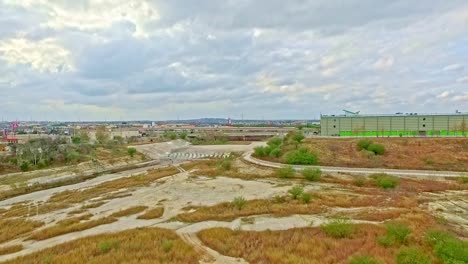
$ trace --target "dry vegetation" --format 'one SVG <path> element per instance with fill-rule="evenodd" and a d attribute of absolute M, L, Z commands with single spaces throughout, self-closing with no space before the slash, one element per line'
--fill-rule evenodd
<path fill-rule="evenodd" d="M 136 206 L 121 210 L 111 214 L 111 217 L 121 217 L 133 215 L 141 212 L 147 209 L 149 207 L 145 206 Z"/>
<path fill-rule="evenodd" d="M 162 207 L 155 207 L 157 208 L 153 208 L 146 211 L 142 214 L 137 217 L 137 219 L 142 219 L 146 220 L 160 218 L 164 213 L 164 208 Z"/>
<path fill-rule="evenodd" d="M 375 143 L 382 144 L 386 150 L 385 155 L 369 157 L 357 150 L 357 143 L 360 139 L 359 138 L 345 139 L 315 139 L 307 139 L 304 144 L 314 151 L 318 155 L 320 164 L 328 166 L 369 167 L 439 170 L 468 171 L 468 140 L 461 138 L 372 138 Z"/>
<path fill-rule="evenodd" d="M 23 246 L 21 245 L 12 245 L 10 246 L 0 247 L 0 256 L 3 255 L 11 254 L 22 250 L 23 248 Z"/>
<path fill-rule="evenodd" d="M 239 217 L 264 214 L 271 214 L 277 216 L 285 216 L 293 214 L 316 214 L 322 212 L 324 209 L 319 206 L 311 204 L 306 204 L 302 202 L 295 200 L 288 201 L 283 198 L 278 198 L 278 200 L 253 200 L 247 201 L 240 211 L 233 203 L 220 203 L 220 204 L 208 207 L 203 207 L 197 208 L 194 212 L 190 212 L 179 214 L 175 219 L 185 222 L 199 222 L 209 220 L 231 221 Z"/>
<path fill-rule="evenodd" d="M 42 222 L 26 220 L 24 219 L 0 219 L 0 243 L 1 243 L 17 238 L 22 235 L 26 234 L 42 226 L 43 224 Z"/>
<path fill-rule="evenodd" d="M 5 262 L 10 264 L 23 263 L 52 263 L 56 264 L 105 263 L 179 263 L 183 264 L 198 263 L 198 257 L 195 251 L 190 246 L 186 244 L 172 231 L 155 228 L 138 229 L 125 231 L 113 234 L 108 234 L 88 237 L 65 243 L 36 253 Z"/>
<path fill-rule="evenodd" d="M 377 241 L 386 234 L 384 226 L 368 224 L 359 224 L 353 226 L 351 235 L 341 238 L 336 238 L 326 234 L 322 228 L 303 228 L 280 231 L 265 231 L 261 232 L 249 231 L 235 231 L 224 228 L 215 228 L 201 231 L 197 234 L 206 245 L 218 251 L 222 254 L 234 257 L 241 257 L 251 263 L 330 263 L 348 263 L 350 259 L 356 256 L 369 256 L 376 259 L 382 263 L 395 263 L 395 258 L 400 251 L 405 248 L 400 245 L 394 246 L 383 246 Z M 424 255 L 433 260 L 437 258 L 433 255 L 431 247 L 421 238 L 419 233 L 410 226 L 410 238 L 403 246 L 413 246 L 421 249 Z"/>
<path fill-rule="evenodd" d="M 384 233 L 383 228 L 373 225 L 359 225 L 350 238 L 338 239 L 327 236 L 320 228 L 308 228 L 292 229 L 284 231 L 266 231 L 262 232 L 242 231 L 233 231 L 229 229 L 221 228 L 216 228 L 202 231 L 198 234 L 201 240 L 207 245 L 225 255 L 236 257 L 241 257 L 251 263 L 318 263 L 322 264 L 327 263 L 345 263 L 351 256 L 360 254 L 378 256 L 380 260 L 389 263 L 393 263 L 393 256 L 394 250 L 382 247 L 377 244 L 376 238 Z"/>
<path fill-rule="evenodd" d="M 118 220 L 113 217 L 106 217 L 88 221 L 84 222 L 80 222 L 79 217 L 77 219 L 66 221 L 67 222 L 57 223 L 56 225 L 39 230 L 34 233 L 28 238 L 34 240 L 44 240 L 53 237 L 69 233 L 81 231 L 95 227 L 100 225 L 109 224 Z"/>

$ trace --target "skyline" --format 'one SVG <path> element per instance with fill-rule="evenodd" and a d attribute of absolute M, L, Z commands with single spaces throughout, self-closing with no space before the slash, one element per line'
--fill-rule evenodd
<path fill-rule="evenodd" d="M 123 1 L 54 1 L 0 0 L 0 106 L 4 120 L 51 120 L 66 121 L 89 120 L 170 120 L 215 117 L 275 120 L 282 119 L 317 119 L 321 114 L 339 114 L 343 108 L 369 114 L 376 113 L 416 112 L 425 113 L 453 113 L 457 110 L 468 112 L 468 27 L 468 2 L 460 0 L 440 1 L 394 1 L 290 1 L 285 6 L 283 1 Z"/>

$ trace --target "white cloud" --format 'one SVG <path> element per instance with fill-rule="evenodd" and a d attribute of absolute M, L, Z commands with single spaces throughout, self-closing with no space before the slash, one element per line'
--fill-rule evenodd
<path fill-rule="evenodd" d="M 66 2 L 68 1 L 32 0 L 4 0 L 7 5 L 19 6 L 33 10 L 46 16 L 47 20 L 41 26 L 57 29 L 71 28 L 86 31 L 92 31 L 111 27 L 113 23 L 125 21 L 132 23 L 135 27 L 134 35 L 138 37 L 147 36 L 148 32 L 146 28 L 147 23 L 158 20 L 159 14 L 150 1 L 140 0 L 81 0 Z"/>
<path fill-rule="evenodd" d="M 457 83 L 468 83 L 468 76 L 464 76 L 466 77 L 461 77 L 456 80 Z"/>
<path fill-rule="evenodd" d="M 445 91 L 441 93 L 437 96 L 437 98 L 442 99 L 448 98 L 451 94 L 451 92 L 447 91 Z"/>
<path fill-rule="evenodd" d="M 391 56 L 387 56 L 379 59 L 374 63 L 374 68 L 379 70 L 383 70 L 392 67 L 394 63 L 394 58 Z"/>
<path fill-rule="evenodd" d="M 70 52 L 61 46 L 56 39 L 49 38 L 38 41 L 33 41 L 23 38 L 17 38 L 0 42 L 0 57 L 12 65 L 21 64 L 25 64 L 30 65 L 31 68 L 40 72 L 61 72 L 72 71 L 74 68 L 70 54 Z"/>
<path fill-rule="evenodd" d="M 443 68 L 443 71 L 458 71 L 463 70 L 464 66 L 460 64 L 450 64 L 452 65 L 448 65 Z"/>

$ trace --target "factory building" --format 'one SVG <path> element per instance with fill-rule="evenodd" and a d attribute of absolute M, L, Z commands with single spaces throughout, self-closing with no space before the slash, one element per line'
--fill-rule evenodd
<path fill-rule="evenodd" d="M 433 114 L 401 113 L 390 115 L 364 115 L 356 114 L 334 115 L 321 115 L 321 134 L 322 136 L 365 137 L 400 137 L 417 136 L 440 137 L 457 137 L 468 136 L 468 113 L 457 113 L 453 114 Z"/>

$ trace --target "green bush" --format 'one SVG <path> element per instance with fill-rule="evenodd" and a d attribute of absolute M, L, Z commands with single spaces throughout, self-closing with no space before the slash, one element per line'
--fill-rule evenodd
<path fill-rule="evenodd" d="M 426 240 L 433 248 L 435 255 L 439 257 L 439 258 L 443 264 L 457 264 L 468 263 L 468 242 L 459 239 L 453 235 L 442 231 L 434 230 L 429 230 L 426 235 Z"/>
<path fill-rule="evenodd" d="M 261 157 L 268 156 L 272 150 L 273 149 L 269 146 L 259 146 L 254 148 L 254 155 L 258 157 Z"/>
<path fill-rule="evenodd" d="M 135 153 L 136 155 L 137 150 L 134 148 L 129 148 L 128 147 L 127 152 L 130 157 L 134 157 Z"/>
<path fill-rule="evenodd" d="M 227 171 L 231 170 L 232 166 L 232 158 L 230 157 L 226 157 L 218 161 L 218 166 L 221 171 Z"/>
<path fill-rule="evenodd" d="M 277 173 L 280 178 L 290 178 L 294 177 L 295 173 L 295 171 L 293 167 L 291 166 L 286 166 L 277 169 Z"/>
<path fill-rule="evenodd" d="M 299 186 L 295 186 L 289 190 L 288 189 L 288 193 L 294 198 L 292 199 L 296 199 L 302 195 L 304 191 L 303 187 Z"/>
<path fill-rule="evenodd" d="M 273 149 L 272 149 L 269 154 L 272 157 L 276 157 L 276 158 L 280 156 L 281 154 L 281 148 L 277 147 Z"/>
<path fill-rule="evenodd" d="M 348 264 L 378 264 L 381 263 L 374 258 L 367 256 L 354 256 L 349 260 Z"/>
<path fill-rule="evenodd" d="M 260 146 L 256 147 L 254 149 L 254 156 L 261 157 L 265 156 L 264 147 Z"/>
<path fill-rule="evenodd" d="M 372 143 L 373 142 L 367 139 L 361 139 L 357 144 L 357 149 L 360 151 L 364 149 L 367 150 L 368 148 Z"/>
<path fill-rule="evenodd" d="M 288 152 L 285 156 L 285 160 L 287 164 L 306 165 L 316 165 L 318 160 L 316 155 L 315 154 L 310 152 L 311 151 L 307 148 L 300 148 L 300 149 Z"/>
<path fill-rule="evenodd" d="M 385 147 L 383 145 L 379 144 L 377 144 L 373 143 L 368 146 L 367 150 L 372 152 L 376 154 L 377 155 L 383 155 L 385 152 Z"/>
<path fill-rule="evenodd" d="M 242 196 L 238 196 L 240 197 L 235 197 L 232 203 L 238 210 L 240 210 L 244 207 L 247 202 Z"/>
<path fill-rule="evenodd" d="M 20 166 L 21 171 L 25 172 L 29 170 L 29 163 L 27 161 L 23 161 Z"/>
<path fill-rule="evenodd" d="M 417 248 L 413 247 L 409 247 L 411 248 L 405 248 L 403 249 L 397 254 L 396 261 L 397 264 L 432 264 L 431 257 L 426 254 L 421 250 Z"/>
<path fill-rule="evenodd" d="M 395 176 L 390 175 L 383 173 L 377 173 L 379 174 L 374 174 L 370 176 L 370 177 L 374 179 L 377 185 L 378 186 L 384 189 L 388 189 L 395 188 L 399 183 L 399 178 Z"/>
<path fill-rule="evenodd" d="M 302 201 L 305 203 L 309 203 L 311 199 L 311 195 L 307 193 L 303 193 L 301 196 Z"/>
<path fill-rule="evenodd" d="M 336 238 L 341 238 L 350 237 L 354 230 L 354 226 L 348 221 L 344 219 L 336 219 L 324 225 L 322 225 L 322 230 L 329 236 Z"/>
<path fill-rule="evenodd" d="M 316 168 L 305 168 L 302 172 L 302 174 L 307 180 L 312 181 L 319 181 L 321 177 L 322 173 L 322 172 L 320 169 Z"/>
<path fill-rule="evenodd" d="M 106 240 L 98 243 L 98 248 L 101 254 L 104 254 L 112 250 L 118 248 L 118 243 L 117 241 L 109 240 L 111 241 Z"/>
<path fill-rule="evenodd" d="M 162 250 L 166 253 L 167 253 L 172 250 L 172 249 L 174 245 L 173 241 L 171 240 L 164 240 L 163 242 L 162 240 L 161 246 Z"/>
<path fill-rule="evenodd" d="M 71 138 L 73 144 L 80 144 L 81 143 L 81 139 L 82 138 L 78 137 L 75 136 Z"/>
<path fill-rule="evenodd" d="M 406 244 L 408 241 L 411 231 L 408 226 L 402 223 L 396 222 L 390 222 L 386 224 L 386 234 L 383 236 L 378 238 L 378 242 L 382 245 L 386 247 L 388 247 L 397 244 Z"/>
<path fill-rule="evenodd" d="M 359 151 L 366 150 L 371 152 L 377 155 L 383 155 L 385 152 L 385 148 L 383 145 L 374 143 L 370 140 L 366 139 L 361 139 L 357 144 L 357 148 Z"/>
<path fill-rule="evenodd" d="M 270 139 L 267 143 L 270 147 L 274 148 L 278 147 L 282 145 L 283 141 L 281 138 L 277 137 Z"/>

